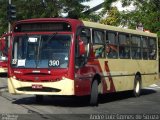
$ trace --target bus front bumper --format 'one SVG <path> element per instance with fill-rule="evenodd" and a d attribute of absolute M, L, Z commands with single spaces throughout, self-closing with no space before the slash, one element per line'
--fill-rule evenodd
<path fill-rule="evenodd" d="M 69 79 L 67 78 L 63 78 L 62 80 L 54 82 L 25 82 L 17 80 L 11 77 L 12 78 L 8 78 L 8 87 L 9 93 L 14 94 L 24 94 L 41 95 L 74 95 L 74 80 Z"/>
<path fill-rule="evenodd" d="M 3 68 L 1 66 L 0 70 L 0 73 L 7 73 L 8 72 L 8 68 Z"/>

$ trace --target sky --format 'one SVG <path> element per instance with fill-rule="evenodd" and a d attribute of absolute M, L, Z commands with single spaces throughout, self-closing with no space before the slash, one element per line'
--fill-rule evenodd
<path fill-rule="evenodd" d="M 134 6 L 132 5 L 128 7 L 124 7 L 126 8 L 122 7 L 122 6 L 120 1 L 117 2 L 113 4 L 115 7 L 116 5 L 119 11 L 128 10 L 134 10 Z M 90 0 L 90 2 L 84 2 L 83 4 L 91 6 L 89 7 L 91 8 L 105 1 L 103 0 Z"/>
<path fill-rule="evenodd" d="M 90 6 L 90 8 L 95 7 L 97 5 L 102 3 L 103 2 L 105 1 L 103 0 L 90 0 L 90 2 L 83 2 L 82 4 Z M 128 10 L 134 10 L 135 9 L 133 5 L 132 5 L 128 7 L 123 8 L 120 1 L 113 4 L 115 7 L 116 5 L 119 11 Z M 62 13 L 61 12 L 62 16 L 67 16 L 67 14 L 66 13 Z M 102 10 L 99 10 L 95 12 L 97 12 L 97 13 L 101 11 Z"/>
<path fill-rule="evenodd" d="M 90 2 L 85 2 L 82 4 L 89 5 L 91 8 L 103 2 L 105 0 L 90 0 Z"/>

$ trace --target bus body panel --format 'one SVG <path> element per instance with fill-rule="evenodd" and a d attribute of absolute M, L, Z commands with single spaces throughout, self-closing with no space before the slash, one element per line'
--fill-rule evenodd
<path fill-rule="evenodd" d="M 9 92 L 13 94 L 26 94 L 43 95 L 74 95 L 74 81 L 67 78 L 64 78 L 58 81 L 52 82 L 27 82 L 19 81 L 15 78 L 12 77 L 8 78 L 8 84 Z"/>
<path fill-rule="evenodd" d="M 8 70 L 7 65 L 7 61 L 0 61 L 0 73 L 7 73 Z"/>
<path fill-rule="evenodd" d="M 0 52 L 0 59 L 1 57 L 0 64 L 0 73 L 7 73 L 8 71 L 8 60 L 7 62 L 8 57 L 8 53 L 5 52 L 9 52 L 6 50 L 8 50 L 9 44 L 9 37 L 13 34 L 9 33 L 6 33 L 8 34 L 3 34 L 0 39 L 1 40 L 0 43 L 0 47 L 4 47 L 2 48 L 0 48 L 1 49 Z"/>
<path fill-rule="evenodd" d="M 134 81 L 136 73 L 140 72 L 141 74 L 142 83 L 142 87 L 146 87 L 157 82 L 159 79 L 158 80 L 157 69 L 158 65 L 157 67 L 158 62 L 145 60 L 138 60 L 114 59 L 98 59 L 99 62 L 92 62 L 88 63 L 91 67 L 91 64 L 94 66 L 100 66 L 98 67 L 92 67 L 87 68 L 87 67 L 82 68 L 77 72 L 80 72 L 78 79 L 75 79 L 75 85 L 77 81 L 79 82 L 76 87 L 79 87 L 79 89 L 77 89 L 77 95 L 88 95 L 90 94 L 91 82 L 96 74 L 102 75 L 101 76 L 101 81 L 99 85 L 99 90 L 98 90 L 100 94 L 115 92 L 129 90 L 133 90 L 134 86 Z M 107 70 L 105 66 L 109 67 L 108 68 Z M 108 63 L 105 65 L 106 61 Z M 131 67 L 131 65 L 133 66 L 135 67 Z M 125 66 L 124 64 L 125 62 Z"/>
<path fill-rule="evenodd" d="M 113 80 L 114 85 L 115 87 L 115 91 L 133 90 L 134 82 L 135 77 L 136 73 L 140 72 L 142 79 L 142 87 L 146 87 L 154 83 L 159 80 L 158 79 L 157 72 L 158 62 L 157 62 L 150 60 L 151 61 L 145 60 L 136 60 L 118 59 L 100 59 L 101 67 L 104 68 L 106 60 L 110 69 L 110 74 Z M 107 74 L 105 69 L 103 69 L 104 76 L 106 74 Z M 108 81 L 107 77 L 106 80 L 107 81 Z M 110 84 L 109 81 L 108 83 Z"/>
<path fill-rule="evenodd" d="M 125 59 L 116 58 L 118 59 L 100 58 L 98 58 L 102 71 L 102 79 L 103 77 L 105 78 L 105 82 L 101 82 L 102 85 L 104 89 L 105 85 L 110 86 L 111 81 L 113 81 L 113 87 L 110 87 L 111 88 L 113 89 L 115 86 L 115 91 L 133 90 L 134 86 L 134 82 L 135 76 L 139 71 L 140 75 L 141 73 L 142 87 L 146 87 L 159 81 L 159 74 L 158 76 L 159 70 L 159 63 L 158 61 L 159 57 L 158 52 L 155 52 L 157 53 L 156 56 L 157 56 L 155 60 L 148 60 L 150 59 L 145 60 L 141 58 L 139 59 L 131 59 L 133 58 Z M 106 31 L 111 31 L 116 33 L 131 34 L 139 36 L 155 38 L 157 43 L 157 51 L 158 51 L 158 39 L 156 34 L 152 33 L 148 33 L 141 31 L 136 30 L 128 29 L 121 28 L 108 25 L 104 25 L 102 24 L 85 21 L 83 21 L 83 24 L 87 27 L 97 30 Z M 111 92 L 114 90 L 109 89 L 109 87 L 108 87 L 106 87 L 107 91 Z M 108 72 L 105 68 L 106 64 L 109 68 L 109 70 Z M 95 48 L 101 46 L 103 45 L 96 45 L 94 46 Z M 106 93 L 106 91 L 101 92 L 104 93 Z M 111 77 L 111 80 L 108 79 Z"/>
<path fill-rule="evenodd" d="M 1 68 L 0 69 L 0 73 L 7 73 L 8 71 L 8 69 L 3 67 Z"/>

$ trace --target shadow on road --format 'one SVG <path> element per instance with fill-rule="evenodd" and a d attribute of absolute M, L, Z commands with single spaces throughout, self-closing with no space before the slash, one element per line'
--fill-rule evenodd
<path fill-rule="evenodd" d="M 117 101 L 123 100 L 135 97 L 133 95 L 133 91 L 122 91 L 124 92 L 111 93 L 103 95 L 100 96 L 99 103 L 103 103 L 101 104 L 105 103 Z M 152 94 L 156 93 L 156 91 L 151 89 L 142 89 L 141 92 L 141 97 L 143 97 L 143 96 Z"/>
<path fill-rule="evenodd" d="M 36 102 L 36 101 L 35 97 L 28 97 L 20 99 L 18 99 L 12 102 L 15 104 L 19 104 L 32 105 L 43 105 L 48 106 L 46 105 L 50 106 L 52 105 L 54 106 L 69 107 L 82 107 L 89 106 L 89 103 L 87 101 L 89 100 L 89 96 L 78 97 L 72 96 L 67 97 L 65 96 L 44 96 L 44 100 L 41 102 L 40 103 Z"/>
<path fill-rule="evenodd" d="M 17 104 L 32 105 L 42 105 L 47 106 L 47 105 L 49 106 L 54 105 L 52 106 L 67 107 L 83 107 L 90 106 L 89 103 L 89 96 L 78 97 L 72 96 L 68 97 L 64 96 L 44 96 L 44 98 L 43 102 L 39 103 L 36 102 L 35 97 L 29 97 L 18 99 L 14 101 L 13 100 L 13 104 Z M 133 98 L 133 91 L 126 91 L 124 92 L 110 93 L 103 95 L 99 95 L 99 104 L 103 104 L 111 102 L 114 102 L 127 99 L 132 98 Z M 147 89 L 143 89 L 141 95 L 142 98 L 143 96 L 153 94 L 157 92 L 155 90 Z"/>

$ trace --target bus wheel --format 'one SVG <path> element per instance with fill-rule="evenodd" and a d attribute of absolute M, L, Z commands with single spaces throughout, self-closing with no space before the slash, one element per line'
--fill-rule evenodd
<path fill-rule="evenodd" d="M 135 97 L 139 97 L 141 92 L 141 79 L 139 75 L 136 75 L 135 77 L 134 84 L 134 88 L 133 93 Z"/>
<path fill-rule="evenodd" d="M 94 80 L 91 87 L 90 101 L 90 105 L 93 106 L 97 106 L 98 104 L 98 81 L 96 80 Z"/>
<path fill-rule="evenodd" d="M 36 102 L 39 103 L 43 101 L 43 95 L 36 95 Z"/>

